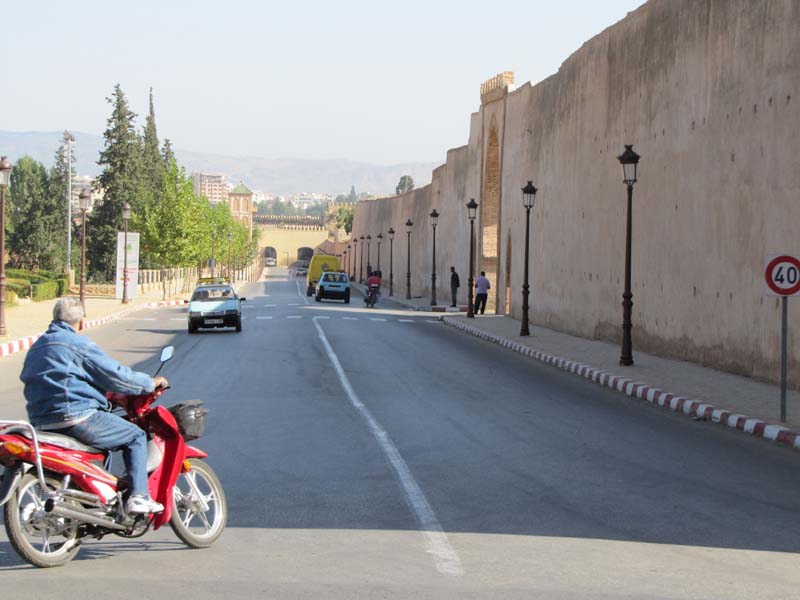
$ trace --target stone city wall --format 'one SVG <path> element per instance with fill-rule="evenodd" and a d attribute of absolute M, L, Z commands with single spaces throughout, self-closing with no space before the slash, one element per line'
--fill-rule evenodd
<path fill-rule="evenodd" d="M 398 263 L 405 277 L 405 220 L 412 217 L 412 294 L 430 295 L 431 252 L 430 211 L 435 207 L 441 214 L 437 237 L 438 293 L 443 300 L 450 290 L 446 277 L 452 263 L 466 283 L 469 235 L 465 203 L 473 196 L 480 205 L 475 263 L 491 275 L 497 312 L 521 317 L 525 219 L 520 189 L 530 179 L 539 189 L 531 216 L 531 318 L 534 323 L 590 338 L 620 340 L 625 242 L 626 191 L 617 157 L 628 143 L 642 156 L 633 209 L 633 349 L 704 363 L 774 381 L 780 372 L 780 301 L 765 293 L 763 271 L 767 255 L 784 252 L 800 254 L 800 46 L 800 3 L 793 0 L 652 0 L 584 44 L 548 79 L 513 90 L 507 72 L 484 87 L 480 110 L 471 117 L 469 144 L 448 153 L 447 163 L 435 171 L 430 185 L 401 196 L 359 203 L 353 228 L 359 235 L 395 229 L 402 244 L 395 265 L 395 293 L 398 289 Z M 800 337 L 794 333 L 800 323 L 800 298 L 790 299 L 790 375 L 794 385 L 800 385 Z"/>

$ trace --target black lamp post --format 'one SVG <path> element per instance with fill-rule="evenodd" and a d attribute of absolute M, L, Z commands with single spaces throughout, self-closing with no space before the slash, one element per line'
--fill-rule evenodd
<path fill-rule="evenodd" d="M 522 320 L 520 336 L 530 336 L 529 325 L 529 261 L 530 239 L 530 210 L 534 206 L 537 189 L 529 179 L 526 186 L 521 189 L 523 196 L 523 204 L 526 210 L 525 258 L 524 261 L 524 280 L 522 290 L 523 301 L 522 308 Z"/>
<path fill-rule="evenodd" d="M 407 286 L 406 299 L 411 300 L 411 282 L 410 259 L 410 238 L 413 226 L 413 221 L 409 218 L 406 223 L 407 237 L 408 242 L 407 249 Z"/>
<path fill-rule="evenodd" d="M 472 198 L 468 204 L 467 202 L 468 216 L 470 223 L 470 239 L 469 262 L 468 293 L 468 305 L 467 318 L 474 318 L 474 291 L 473 287 L 474 271 L 474 223 L 477 213 L 478 203 Z"/>
<path fill-rule="evenodd" d="M 633 186 L 638 180 L 638 164 L 640 156 L 633 151 L 632 145 L 625 145 L 625 150 L 618 158 L 623 168 L 624 177 L 623 181 L 627 186 L 627 214 L 626 237 L 625 272 L 625 287 L 623 295 L 623 335 L 621 355 L 619 365 L 624 366 L 632 366 L 634 362 L 632 354 L 632 341 L 631 337 L 632 319 L 631 263 L 632 251 L 632 204 Z"/>
<path fill-rule="evenodd" d="M 212 246 L 211 269 L 211 275 L 212 279 L 216 275 L 215 270 L 216 265 L 215 252 L 216 248 L 215 247 L 216 242 L 217 232 L 216 224 L 213 224 L 212 229 Z"/>
<path fill-rule="evenodd" d="M 84 317 L 86 316 L 85 295 L 86 271 L 86 231 L 87 211 L 91 209 L 92 203 L 91 193 L 88 188 L 84 188 L 79 195 L 79 205 L 82 215 L 82 236 L 81 259 L 80 285 L 79 290 L 79 296 L 84 312 Z"/>
<path fill-rule="evenodd" d="M 129 204 L 125 202 L 122 209 L 122 213 L 124 224 L 124 253 L 123 276 L 123 292 L 122 303 L 126 305 L 129 301 L 128 294 L 128 251 L 127 253 L 128 246 L 127 242 L 128 228 L 128 224 L 131 214 L 131 208 Z"/>
<path fill-rule="evenodd" d="M 5 155 L 0 158 L 0 336 L 7 336 L 5 321 L 6 280 L 5 267 L 5 199 L 6 191 L 10 184 L 10 178 L 13 167 Z"/>
<path fill-rule="evenodd" d="M 352 252 L 350 243 L 349 245 L 348 243 L 346 252 L 347 256 L 347 266 L 346 271 L 348 275 L 348 278 L 352 279 L 351 274 L 351 268 L 350 270 Z"/>
<path fill-rule="evenodd" d="M 227 271 L 227 275 L 230 279 L 231 275 L 231 244 L 233 236 L 232 232 L 228 232 L 228 250 L 227 265 L 226 269 Z"/>
<path fill-rule="evenodd" d="M 389 297 L 393 296 L 393 242 L 395 231 L 391 226 L 387 232 L 389 238 L 390 244 L 390 264 L 389 287 Z"/>
<path fill-rule="evenodd" d="M 433 235 L 432 256 L 432 265 L 431 288 L 431 306 L 437 306 L 436 295 L 436 229 L 438 222 L 439 213 L 434 208 L 430 214 Z"/>
<path fill-rule="evenodd" d="M 371 241 L 372 237 L 369 233 L 366 237 L 367 241 L 367 272 L 368 276 L 372 274 L 371 257 Z"/>
<path fill-rule="evenodd" d="M 361 244 L 360 251 L 359 275 L 359 282 L 362 283 L 364 282 L 363 275 L 363 247 L 365 238 L 362 234 L 359 239 Z"/>
<path fill-rule="evenodd" d="M 381 251 L 380 253 L 381 247 L 381 245 L 383 241 L 383 237 L 382 233 L 380 233 L 376 236 L 377 242 L 377 270 L 379 271 L 381 270 L 380 263 L 381 265 L 380 257 Z"/>

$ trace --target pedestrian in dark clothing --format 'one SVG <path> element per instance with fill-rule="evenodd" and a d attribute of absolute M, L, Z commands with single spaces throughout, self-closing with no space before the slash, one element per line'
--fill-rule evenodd
<path fill-rule="evenodd" d="M 451 307 L 457 307 L 457 291 L 460 286 L 460 282 L 459 277 L 455 270 L 455 266 L 451 266 L 451 278 L 450 283 L 452 298 L 452 302 Z"/>
<path fill-rule="evenodd" d="M 488 290 L 492 287 L 488 279 L 485 275 L 485 271 L 481 271 L 480 275 L 477 279 L 475 285 L 475 313 L 484 314 L 488 297 Z"/>

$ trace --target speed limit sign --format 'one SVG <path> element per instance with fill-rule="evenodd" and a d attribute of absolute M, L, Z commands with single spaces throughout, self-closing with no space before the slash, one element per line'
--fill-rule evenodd
<path fill-rule="evenodd" d="M 792 296 L 800 293 L 800 258 L 785 254 L 776 256 L 768 260 L 765 272 L 766 283 L 770 291 L 774 294 L 780 296 Z"/>

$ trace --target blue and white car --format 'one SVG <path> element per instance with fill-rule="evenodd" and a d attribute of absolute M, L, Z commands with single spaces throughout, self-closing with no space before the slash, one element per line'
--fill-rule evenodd
<path fill-rule="evenodd" d="M 348 275 L 342 272 L 332 271 L 325 271 L 317 284 L 315 299 L 319 303 L 323 298 L 341 299 L 346 303 L 350 303 L 350 283 Z"/>
<path fill-rule="evenodd" d="M 188 333 L 192 334 L 197 332 L 199 328 L 209 328 L 234 327 L 237 332 L 241 332 L 242 328 L 241 311 L 241 304 L 246 298 L 238 297 L 233 287 L 229 283 L 213 282 L 201 282 L 194 291 L 189 304 L 188 317 Z"/>

